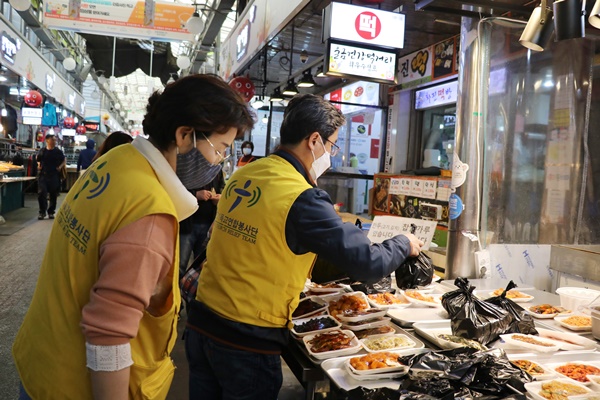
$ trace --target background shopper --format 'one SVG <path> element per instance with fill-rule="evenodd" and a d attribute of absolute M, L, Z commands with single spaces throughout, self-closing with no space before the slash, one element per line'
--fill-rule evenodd
<path fill-rule="evenodd" d="M 92 162 L 103 155 L 110 150 L 114 148 L 123 144 L 130 144 L 133 140 L 132 136 L 124 132 L 120 131 L 114 131 L 106 138 L 100 147 L 93 159 Z"/>
<path fill-rule="evenodd" d="M 242 97 L 217 76 L 190 75 L 167 86 L 162 93 L 155 92 L 149 99 L 143 123 L 144 132 L 150 139 L 138 136 L 131 145 L 114 148 L 95 162 L 69 192 L 57 216 L 44 257 L 35 293 L 13 347 L 13 354 L 24 391 L 33 399 L 81 399 L 110 400 L 132 398 L 165 399 L 175 368 L 169 356 L 177 337 L 176 327 L 180 302 L 178 283 L 178 222 L 190 216 L 197 208 L 197 200 L 185 188 L 176 175 L 177 154 L 189 154 L 197 167 L 191 179 L 201 186 L 211 182 L 219 170 L 213 167 L 222 161 L 221 155 L 236 137 L 252 127 L 252 119 Z"/>
<path fill-rule="evenodd" d="M 229 180 L 217 208 L 217 215 L 207 250 L 207 258 L 200 275 L 196 299 L 190 305 L 186 337 L 186 352 L 190 369 L 190 398 L 208 400 L 276 400 L 282 381 L 280 354 L 289 337 L 293 312 L 298 305 L 299 297 L 317 255 L 333 263 L 354 279 L 372 283 L 391 273 L 409 256 L 417 256 L 423 243 L 413 235 L 401 235 L 373 245 L 360 229 L 350 223 L 344 223 L 335 211 L 329 195 L 316 187 L 316 181 L 330 166 L 330 158 L 338 152 L 336 144 L 339 128 L 346 123 L 342 113 L 322 98 L 312 95 L 298 95 L 291 100 L 286 108 L 280 134 L 281 146 L 274 154 L 256 161 L 235 172 Z"/>
<path fill-rule="evenodd" d="M 38 170 L 38 194 L 39 212 L 38 219 L 43 220 L 48 212 L 49 219 L 53 219 L 55 214 L 57 199 L 60 189 L 60 171 L 62 167 L 66 165 L 66 159 L 64 154 L 60 149 L 56 147 L 56 139 L 54 135 L 46 135 L 45 141 L 46 147 L 41 149 L 37 156 Z"/>
<path fill-rule="evenodd" d="M 254 144 L 250 141 L 244 141 L 242 144 L 241 148 L 242 152 L 242 157 L 238 160 L 237 167 L 245 166 L 247 164 L 256 160 L 256 159 L 257 158 L 252 155 L 254 148 Z"/>
<path fill-rule="evenodd" d="M 88 139 L 86 143 L 86 149 L 82 150 L 79 154 L 77 165 L 77 172 L 83 169 L 84 170 L 90 166 L 94 159 L 97 153 L 95 149 L 94 150 L 95 145 L 95 141 L 92 139 Z"/>

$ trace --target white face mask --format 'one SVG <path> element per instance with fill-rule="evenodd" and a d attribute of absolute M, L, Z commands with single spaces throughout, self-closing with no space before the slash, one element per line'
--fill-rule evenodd
<path fill-rule="evenodd" d="M 251 148 L 243 148 L 242 151 L 244 155 L 250 155 L 252 152 Z"/>
<path fill-rule="evenodd" d="M 325 146 L 320 136 L 319 137 L 324 150 L 324 154 L 317 159 L 315 156 L 313 151 L 310 152 L 313 154 L 314 161 L 311 168 L 310 173 L 315 183 L 319 177 L 328 169 L 330 168 L 331 164 L 331 154 L 327 151 Z"/>

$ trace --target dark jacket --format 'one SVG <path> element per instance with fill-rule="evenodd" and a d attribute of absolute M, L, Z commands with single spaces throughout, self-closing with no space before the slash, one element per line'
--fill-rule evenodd
<path fill-rule="evenodd" d="M 82 150 L 79 155 L 77 166 L 78 173 L 82 169 L 87 169 L 91 164 L 93 159 L 96 154 L 96 150 L 94 150 L 95 145 L 95 141 L 93 139 L 89 139 L 86 143 L 86 149 Z"/>

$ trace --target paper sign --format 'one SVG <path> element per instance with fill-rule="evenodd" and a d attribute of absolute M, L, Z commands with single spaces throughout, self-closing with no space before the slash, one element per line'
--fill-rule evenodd
<path fill-rule="evenodd" d="M 411 194 L 416 197 L 422 197 L 423 191 L 423 181 L 419 179 L 413 179 L 412 181 L 411 190 Z"/>
<path fill-rule="evenodd" d="M 412 179 L 406 178 L 401 178 L 400 189 L 400 193 L 398 194 L 407 195 L 411 195 L 412 193 Z"/>
<path fill-rule="evenodd" d="M 401 179 L 395 178 L 391 178 L 390 181 L 390 185 L 389 194 L 401 194 Z"/>
<path fill-rule="evenodd" d="M 436 198 L 437 182 L 436 180 L 423 180 L 423 192 L 422 197 L 425 198 L 434 199 Z"/>
<path fill-rule="evenodd" d="M 368 234 L 368 238 L 374 243 L 381 243 L 385 240 L 404 233 L 411 233 L 411 224 L 416 225 L 415 235 L 424 242 L 423 250 L 428 250 L 430 245 L 437 225 L 436 221 L 430 221 L 418 219 L 390 216 L 376 216 L 374 219 Z"/>

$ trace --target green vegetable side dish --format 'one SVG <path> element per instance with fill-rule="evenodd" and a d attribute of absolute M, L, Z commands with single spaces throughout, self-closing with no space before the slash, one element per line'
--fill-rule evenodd
<path fill-rule="evenodd" d="M 478 350 L 487 350 L 487 348 L 478 342 L 474 340 L 468 339 L 453 335 L 443 334 L 438 334 L 438 338 L 449 342 L 461 345 L 464 347 L 469 347 L 474 348 Z"/>

